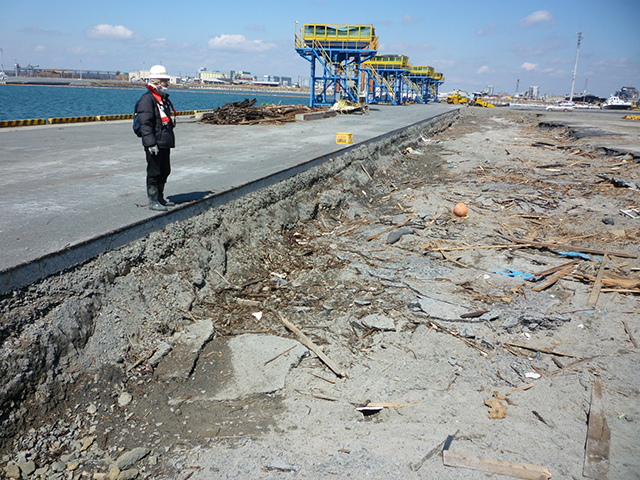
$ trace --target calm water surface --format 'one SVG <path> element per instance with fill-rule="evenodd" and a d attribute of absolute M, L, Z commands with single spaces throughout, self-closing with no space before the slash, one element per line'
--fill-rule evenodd
<path fill-rule="evenodd" d="M 145 88 L 93 87 L 14 85 L 0 85 L 0 120 L 36 119 L 42 118 L 123 114 L 133 113 L 135 103 L 144 92 Z M 308 95 L 261 94 L 199 90 L 169 89 L 170 99 L 177 110 L 201 110 L 218 108 L 226 103 L 256 98 L 258 105 L 266 103 L 297 104 L 308 104 Z"/>

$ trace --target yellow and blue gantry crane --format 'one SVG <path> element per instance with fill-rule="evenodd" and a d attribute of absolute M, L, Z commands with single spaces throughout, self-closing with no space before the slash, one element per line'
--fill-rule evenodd
<path fill-rule="evenodd" d="M 419 103 L 437 102 L 438 87 L 444 82 L 443 74 L 435 72 L 432 66 L 414 66 L 409 63 L 409 58 L 404 55 L 376 55 L 362 64 L 362 69 L 365 80 L 367 103 L 386 103 L 400 105 L 408 102 Z"/>
<path fill-rule="evenodd" d="M 296 21 L 295 47 L 297 52 L 311 63 L 310 93 L 310 106 L 331 105 L 343 99 L 369 104 L 376 103 L 403 104 L 409 102 L 420 103 L 437 102 L 438 87 L 444 82 L 444 77 L 430 66 L 412 66 L 406 55 L 377 55 L 378 38 L 372 25 L 314 24 L 304 24 L 299 32 Z"/>
<path fill-rule="evenodd" d="M 295 47 L 297 52 L 311 63 L 310 96 L 310 106 L 332 105 L 339 100 L 346 99 L 357 102 L 361 86 L 361 77 L 360 72 L 362 63 L 376 54 L 378 42 L 373 25 L 315 24 L 304 24 L 300 32 L 296 24 Z"/>

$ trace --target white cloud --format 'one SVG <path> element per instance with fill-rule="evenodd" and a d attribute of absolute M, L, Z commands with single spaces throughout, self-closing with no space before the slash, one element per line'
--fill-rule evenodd
<path fill-rule="evenodd" d="M 531 62 L 526 62 L 521 65 L 521 68 L 528 71 L 535 70 L 538 66 L 538 64 L 530 63 Z"/>
<path fill-rule="evenodd" d="M 82 46 L 78 46 L 76 47 L 75 47 L 68 49 L 68 51 L 76 55 L 86 54 L 89 50 L 86 48 Z"/>
<path fill-rule="evenodd" d="M 122 41 L 123 40 L 129 40 L 133 38 L 133 32 L 127 28 L 121 25 L 114 26 L 107 24 L 100 24 L 86 32 L 86 37 L 94 39 L 101 39 Z"/>
<path fill-rule="evenodd" d="M 430 64 L 435 68 L 444 70 L 452 68 L 455 64 L 455 62 L 450 60 L 435 60 Z"/>
<path fill-rule="evenodd" d="M 527 57 L 530 56 L 539 56 L 544 55 L 550 52 L 561 49 L 563 45 L 555 44 L 545 44 L 527 48 L 520 44 L 517 44 L 510 48 L 518 55 Z"/>
<path fill-rule="evenodd" d="M 480 36 L 488 35 L 492 35 L 496 33 L 497 29 L 497 25 L 493 23 L 491 23 L 486 26 L 478 29 L 476 30 L 476 34 Z"/>
<path fill-rule="evenodd" d="M 422 23 L 426 20 L 424 18 L 420 18 L 414 19 L 413 15 L 406 14 L 408 15 L 403 15 L 402 20 L 402 24 L 405 25 Z"/>
<path fill-rule="evenodd" d="M 37 45 L 34 49 L 35 52 L 38 53 L 42 53 L 46 51 L 46 48 L 42 45 Z"/>
<path fill-rule="evenodd" d="M 261 52 L 273 49 L 277 46 L 272 43 L 266 43 L 261 40 L 248 40 L 242 35 L 229 35 L 223 34 L 209 40 L 208 45 L 209 48 L 215 50 L 235 52 Z"/>
<path fill-rule="evenodd" d="M 489 67 L 486 65 L 484 65 L 478 69 L 477 72 L 478 74 L 489 73 L 490 71 Z"/>
<path fill-rule="evenodd" d="M 548 11 L 544 10 L 539 10 L 524 18 L 525 19 L 520 20 L 519 25 L 526 28 L 532 27 L 538 24 L 547 22 L 545 23 L 554 24 L 554 14 Z"/>

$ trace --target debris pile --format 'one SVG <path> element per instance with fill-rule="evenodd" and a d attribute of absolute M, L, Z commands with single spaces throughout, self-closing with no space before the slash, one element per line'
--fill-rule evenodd
<path fill-rule="evenodd" d="M 74 272 L 52 278 L 3 300 L 6 326 L 42 319 L 42 330 L 56 333 L 81 311 L 96 317 L 90 340 L 54 366 L 69 386 L 57 405 L 53 382 L 38 387 L 36 400 L 50 406 L 30 420 L 30 429 L 8 441 L 0 466 L 9 478 L 167 478 L 201 480 L 212 478 L 271 478 L 285 472 L 309 478 L 481 478 L 473 470 L 521 478 L 632 478 L 639 469 L 640 276 L 638 192 L 603 180 L 598 174 L 623 175 L 637 183 L 640 165 L 628 152 L 611 157 L 586 140 L 551 132 L 532 114 L 514 114 L 498 109 L 465 109 L 461 119 L 445 131 L 410 131 L 406 139 L 354 150 L 323 166 L 318 177 L 298 176 L 296 184 L 283 182 L 149 236 L 148 240 L 105 255 Z M 25 329 L 5 342 L 5 350 L 23 348 L 20 364 L 29 369 L 27 350 L 46 344 Z M 457 203 L 467 207 L 464 217 L 453 213 Z"/>
<path fill-rule="evenodd" d="M 326 110 L 322 108 L 312 108 L 301 104 L 295 105 L 276 105 L 272 104 L 256 106 L 256 98 L 252 100 L 246 99 L 239 102 L 232 102 L 225 105 L 203 115 L 202 122 L 207 124 L 222 125 L 244 125 L 267 124 L 278 124 L 286 122 L 292 122 L 296 120 L 296 115 Z"/>

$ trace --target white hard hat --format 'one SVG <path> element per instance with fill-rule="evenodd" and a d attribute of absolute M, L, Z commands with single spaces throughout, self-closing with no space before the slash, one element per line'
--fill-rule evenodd
<path fill-rule="evenodd" d="M 167 73 L 166 68 L 162 65 L 155 65 L 151 67 L 150 72 L 149 78 L 154 79 L 170 79 L 170 77 Z"/>

